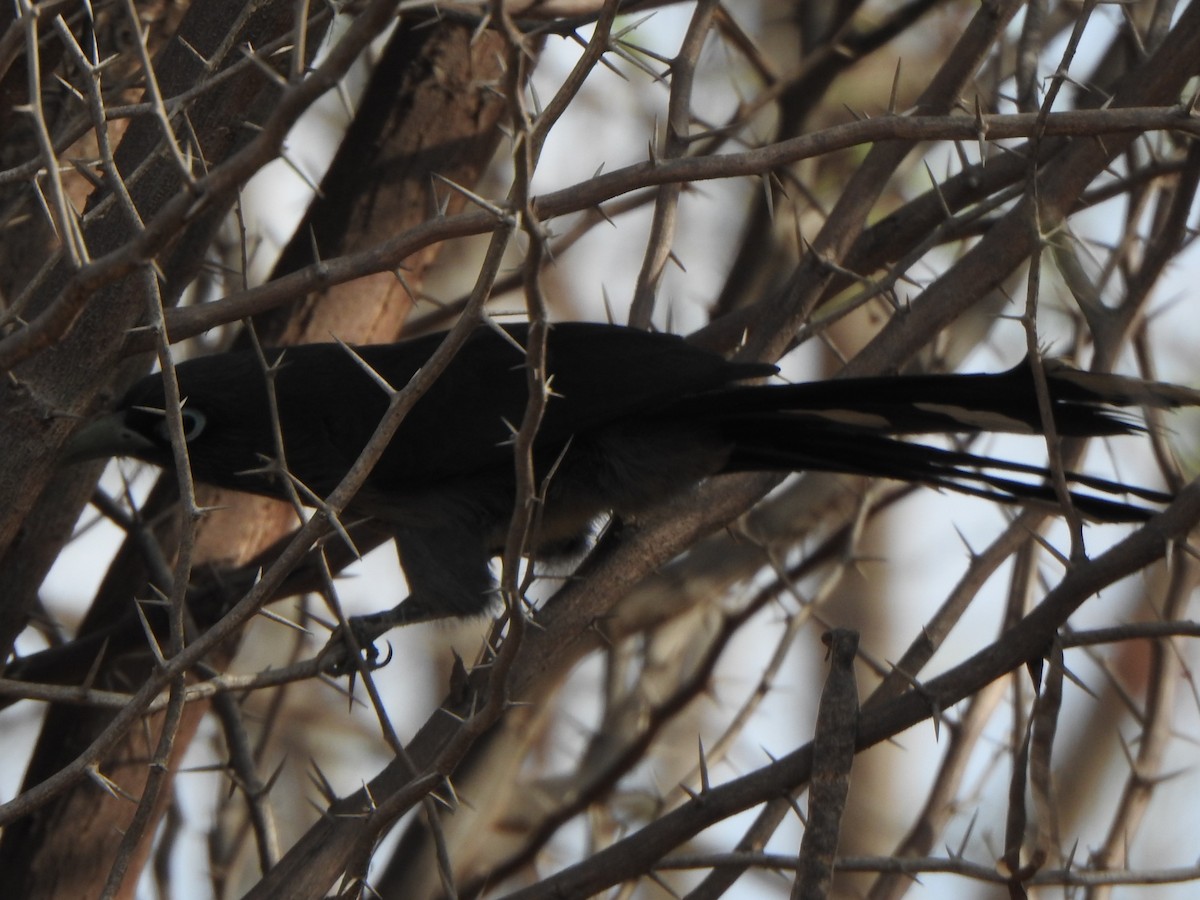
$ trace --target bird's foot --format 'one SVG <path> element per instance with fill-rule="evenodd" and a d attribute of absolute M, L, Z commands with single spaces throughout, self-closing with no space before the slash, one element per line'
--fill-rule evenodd
<path fill-rule="evenodd" d="M 353 657 L 357 654 L 368 671 L 375 671 L 391 662 L 392 654 L 390 646 L 382 659 L 375 642 L 390 630 L 400 626 L 443 618 L 445 613 L 426 611 L 425 607 L 411 597 L 391 609 L 366 615 L 349 617 L 346 628 L 336 628 L 321 653 L 325 670 L 336 676 L 350 674 L 358 669 Z"/>
<path fill-rule="evenodd" d="M 400 607 L 382 612 L 348 618 L 346 626 L 335 629 L 320 655 L 326 671 L 335 676 L 351 674 L 360 668 L 353 659 L 357 655 L 366 669 L 370 672 L 389 664 L 392 657 L 390 645 L 382 657 L 375 642 L 395 626 L 404 622 L 403 617 L 398 615 Z"/>

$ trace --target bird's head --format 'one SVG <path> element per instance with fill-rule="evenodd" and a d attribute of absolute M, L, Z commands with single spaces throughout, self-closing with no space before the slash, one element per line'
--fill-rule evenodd
<path fill-rule="evenodd" d="M 273 442 L 263 374 L 253 354 L 224 354 L 219 357 L 197 359 L 176 366 L 182 405 L 180 412 L 192 470 L 198 481 L 244 489 L 254 488 L 235 473 L 259 469 Z M 132 386 L 113 410 L 83 426 L 68 440 L 62 462 L 71 463 L 112 456 L 125 456 L 168 468 L 173 462 L 162 374 L 150 374 Z M 220 359 L 219 365 L 208 360 Z"/>

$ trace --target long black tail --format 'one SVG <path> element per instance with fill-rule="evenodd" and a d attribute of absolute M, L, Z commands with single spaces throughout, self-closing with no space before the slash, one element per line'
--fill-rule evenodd
<path fill-rule="evenodd" d="M 763 420 L 739 422 L 737 442 L 726 471 L 820 471 L 888 478 L 925 484 L 1007 503 L 1033 502 L 1059 505 L 1047 468 L 900 440 L 883 435 L 842 431 L 819 426 L 773 422 L 762 432 L 757 431 Z M 1155 512 L 1138 504 L 1071 490 L 1072 504 L 1087 518 L 1103 522 L 1145 521 Z M 1067 483 L 1112 496 L 1131 496 L 1153 503 L 1169 503 L 1170 494 L 1074 472 L 1065 472 Z M 1011 475 L 1031 476 L 1041 481 L 1021 481 Z"/>
<path fill-rule="evenodd" d="M 720 415 L 779 413 L 806 420 L 827 421 L 872 432 L 893 434 L 990 432 L 1043 433 L 1032 367 L 1026 360 L 1008 371 L 992 374 L 889 376 L 782 385 L 762 385 L 733 388 L 721 393 Z M 1097 436 L 1121 434 L 1142 430 L 1139 418 L 1121 410 L 1131 407 L 1171 407 L 1200 405 L 1200 392 L 1175 385 L 1115 375 L 1088 373 L 1049 359 L 1043 364 L 1058 434 L 1065 436 Z"/>
<path fill-rule="evenodd" d="M 995 375 L 944 375 L 858 379 L 790 385 L 748 386 L 727 391 L 709 409 L 735 447 L 726 470 L 828 471 L 917 482 L 1009 503 L 1035 502 L 1057 505 L 1058 499 L 1046 468 L 899 440 L 890 435 L 925 433 L 970 433 L 982 431 L 1041 433 L 1043 428 L 1031 367 L 1027 363 Z M 1057 430 L 1063 436 L 1101 436 L 1133 433 L 1145 427 L 1124 407 L 1200 405 L 1200 391 L 1112 375 L 1095 375 L 1052 363 L 1047 368 L 1047 384 Z M 1169 502 L 1170 494 L 1067 471 L 1068 483 L 1095 493 L 1071 492 L 1073 506 L 1088 518 L 1105 522 L 1143 521 L 1153 514 L 1153 510 L 1117 497 L 1132 497 L 1153 503 Z"/>

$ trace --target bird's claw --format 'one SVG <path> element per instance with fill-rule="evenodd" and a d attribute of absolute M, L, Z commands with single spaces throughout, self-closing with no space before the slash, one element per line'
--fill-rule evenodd
<path fill-rule="evenodd" d="M 379 620 L 377 615 L 351 617 L 346 626 L 335 629 L 321 654 L 325 670 L 335 677 L 351 674 L 362 669 L 374 671 L 387 665 L 393 657 L 393 648 L 388 642 L 385 656 L 380 659 L 380 652 L 375 643 L 388 629 Z M 353 658 L 358 655 L 358 662 Z"/>

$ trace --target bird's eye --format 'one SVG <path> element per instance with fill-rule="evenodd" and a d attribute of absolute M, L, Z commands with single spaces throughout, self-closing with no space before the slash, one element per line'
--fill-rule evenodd
<path fill-rule="evenodd" d="M 184 408 L 181 412 L 181 416 L 185 442 L 190 443 L 203 431 L 206 423 L 206 417 L 200 412 L 194 409 Z M 169 428 L 165 416 L 157 425 L 157 430 L 161 438 L 166 441 L 170 440 Z"/>

